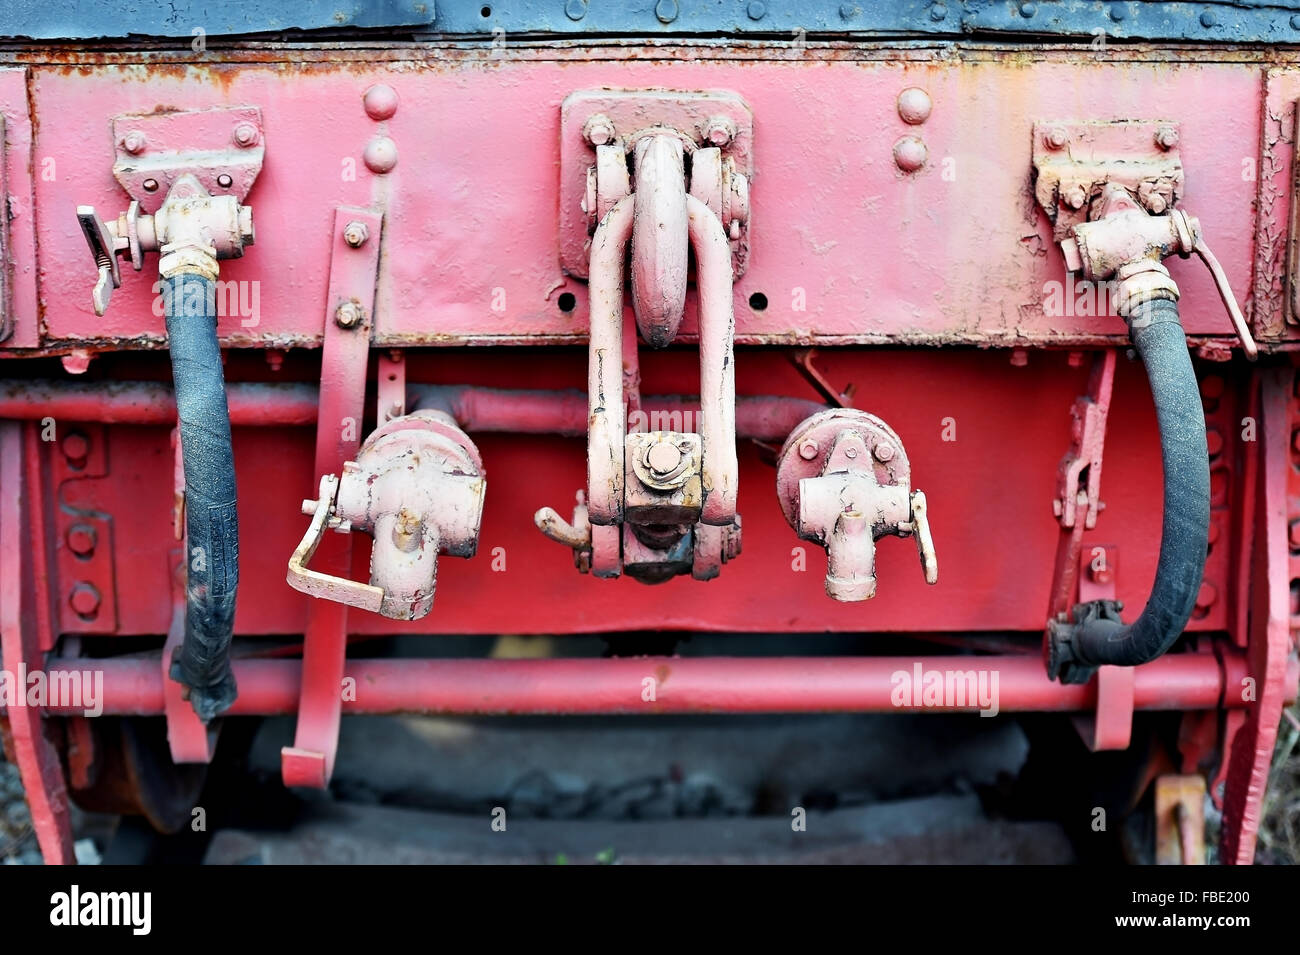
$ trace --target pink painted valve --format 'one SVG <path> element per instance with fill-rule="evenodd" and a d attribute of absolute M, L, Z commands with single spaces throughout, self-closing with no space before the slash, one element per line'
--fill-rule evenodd
<path fill-rule="evenodd" d="M 430 611 L 435 593 L 438 553 L 472 558 L 477 547 L 486 484 L 481 459 L 474 445 L 450 416 L 438 411 L 424 410 L 390 420 L 370 435 L 362 445 L 355 461 L 345 463 L 342 476 L 324 475 L 318 499 L 303 501 L 303 512 L 312 515 L 312 522 L 289 562 L 288 583 L 303 593 L 376 612 L 393 619 L 419 620 Z M 318 547 L 327 527 L 342 532 L 358 529 L 374 536 L 369 585 L 313 571 L 305 566 Z"/>
<path fill-rule="evenodd" d="M 840 602 L 872 599 L 876 592 L 875 541 L 886 534 L 915 537 L 926 582 L 937 583 L 937 564 L 922 491 L 910 489 L 910 464 L 898 436 L 878 417 L 852 409 L 832 409 L 809 417 L 792 432 L 779 455 L 777 489 L 786 518 L 802 539 L 821 544 L 828 552 L 826 593 Z"/>

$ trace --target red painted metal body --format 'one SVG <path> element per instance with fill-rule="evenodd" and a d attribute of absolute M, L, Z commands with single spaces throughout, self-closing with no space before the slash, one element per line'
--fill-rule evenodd
<path fill-rule="evenodd" d="M 771 44 L 518 44 L 503 52 L 440 44 L 375 49 L 244 45 L 203 55 L 17 51 L 0 59 L 11 278 L 0 355 L 0 617 L 4 667 L 103 673 L 106 715 L 166 716 L 177 761 L 210 759 L 210 738 L 165 676 L 165 657 L 114 658 L 114 638 L 179 639 L 176 485 L 164 327 L 147 276 L 127 273 L 104 318 L 90 308 L 91 272 L 70 210 L 124 205 L 112 170 L 126 116 L 232 106 L 257 107 L 262 169 L 243 200 L 257 211 L 257 245 L 221 266 L 231 289 L 220 317 L 239 486 L 238 715 L 296 714 L 299 730 L 282 757 L 287 785 L 326 786 L 343 714 L 405 711 L 489 714 L 898 710 L 896 674 L 925 670 L 997 672 L 1000 710 L 1083 713 L 1094 749 L 1127 747 L 1135 710 L 1215 711 L 1226 728 L 1205 730 L 1222 780 L 1226 857 L 1249 862 L 1280 706 L 1295 695 L 1299 414 L 1288 258 L 1294 101 L 1300 97 L 1300 62 L 1289 54 L 1117 49 L 1104 64 L 1079 50 L 813 44 L 797 53 Z M 612 632 L 825 633 L 1029 637 L 1077 599 L 1118 599 L 1137 610 L 1150 589 L 1161 533 L 1160 449 L 1141 365 L 1124 357 L 1124 322 L 1065 280 L 1065 258 L 1031 188 L 1034 123 L 1053 118 L 1176 122 L 1186 201 L 1213 242 L 1264 356 L 1258 374 L 1230 357 L 1235 336 L 1208 272 L 1170 260 L 1194 349 L 1211 441 L 1211 544 L 1198 605 L 1179 651 L 1131 671 L 1108 667 L 1084 687 L 1050 682 L 1038 655 L 547 660 L 346 660 L 349 636 Z M 300 504 L 356 456 L 368 433 L 428 401 L 448 412 L 478 448 L 489 485 L 474 560 L 441 562 L 436 605 L 420 620 L 398 620 L 307 597 L 285 584 L 285 564 L 306 527 Z M 848 400 L 896 433 L 914 486 L 923 487 L 943 574 L 930 590 L 910 546 L 888 541 L 871 555 L 880 590 L 868 604 L 828 601 L 820 549 L 790 529 L 791 485 L 778 492 L 777 452 L 803 420 Z M 707 583 L 683 573 L 654 586 L 575 573 L 568 555 L 536 530 L 534 512 L 587 489 L 595 564 L 623 507 L 623 449 L 627 431 L 701 433 L 705 476 L 718 476 L 700 525 L 744 517 L 744 556 Z M 656 206 L 586 177 L 600 147 L 571 95 L 601 89 L 707 91 L 727 107 L 706 141 L 724 145 L 753 192 L 683 193 L 674 179 Z M 9 706 L 4 714 L 47 860 L 71 861 L 62 757 L 73 708 Z M 358 582 L 371 578 L 369 543 L 327 533 L 311 568 Z M 700 261 L 645 245 L 646 221 L 686 227 Z M 244 642 L 303 637 L 302 660 L 261 660 Z M 654 176 L 680 175 L 668 136 L 645 146 Z M 674 347 L 635 350 L 635 319 Z M 623 302 L 625 242 L 638 303 Z M 617 95 L 594 100 L 622 124 Z M 75 657 L 89 639 L 102 664 Z M 923 117 L 905 89 L 928 94 Z"/>

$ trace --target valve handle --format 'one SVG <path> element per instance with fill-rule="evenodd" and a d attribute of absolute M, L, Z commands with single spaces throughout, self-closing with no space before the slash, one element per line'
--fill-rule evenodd
<path fill-rule="evenodd" d="M 125 248 L 125 240 L 119 240 L 98 215 L 94 206 L 77 206 L 77 217 L 96 264 L 98 277 L 92 293 L 92 301 L 96 315 L 103 316 L 107 309 L 113 289 L 121 286 L 121 277 L 117 259 L 118 248 Z"/>
<path fill-rule="evenodd" d="M 303 500 L 303 512 L 312 514 L 312 519 L 304 536 L 291 557 L 288 564 L 287 583 L 296 590 L 311 596 L 330 600 L 373 612 L 379 613 L 385 596 L 384 589 L 375 586 L 311 570 L 307 566 L 323 538 L 326 527 L 342 528 L 341 522 L 331 514 L 340 479 L 334 475 L 324 475 L 321 480 L 318 500 Z"/>
<path fill-rule="evenodd" d="M 1182 210 L 1173 210 L 1170 214 L 1181 245 L 1180 254 L 1184 258 L 1194 251 L 1210 272 L 1221 300 L 1228 313 L 1239 341 L 1248 360 L 1255 361 L 1258 355 L 1258 349 L 1229 284 L 1225 271 L 1206 243 L 1201 232 L 1199 221 Z"/>
<path fill-rule="evenodd" d="M 932 585 L 936 584 L 938 579 L 937 557 L 935 551 L 932 534 L 928 521 L 927 501 L 923 491 L 913 490 L 910 495 L 912 531 L 916 540 L 918 552 L 926 583 Z"/>

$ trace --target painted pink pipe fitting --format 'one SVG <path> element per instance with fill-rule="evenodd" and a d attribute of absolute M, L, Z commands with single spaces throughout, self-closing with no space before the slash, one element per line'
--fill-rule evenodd
<path fill-rule="evenodd" d="M 362 446 L 355 461 L 346 463 L 340 480 L 334 514 L 342 524 L 374 534 L 370 585 L 384 591 L 378 613 L 394 619 L 419 619 L 428 614 L 434 600 L 438 553 L 470 558 L 476 551 L 484 499 L 485 481 L 479 452 L 449 416 L 437 411 L 421 411 L 392 420 L 370 435 Z"/>

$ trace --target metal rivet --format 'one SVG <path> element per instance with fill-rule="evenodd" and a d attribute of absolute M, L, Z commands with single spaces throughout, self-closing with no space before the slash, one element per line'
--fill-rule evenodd
<path fill-rule="evenodd" d="M 587 12 L 587 4 L 586 0 L 568 0 L 565 6 L 565 14 L 571 20 L 576 22 L 584 18 Z"/>
<path fill-rule="evenodd" d="M 661 22 L 666 24 L 674 21 L 678 15 L 678 5 L 676 0 L 658 0 L 655 7 L 655 15 Z"/>
<path fill-rule="evenodd" d="M 142 184 L 144 190 L 151 193 L 156 191 L 159 187 L 157 180 L 150 178 L 145 180 Z"/>
<path fill-rule="evenodd" d="M 1178 131 L 1175 127 L 1166 125 L 1158 128 L 1155 137 L 1155 142 L 1158 147 L 1166 151 L 1171 150 L 1177 146 L 1179 142 L 1179 136 Z"/>
<path fill-rule="evenodd" d="M 937 22 L 945 19 L 948 11 L 945 5 L 940 2 L 931 6 L 929 13 L 930 19 Z"/>
<path fill-rule="evenodd" d="M 932 102 L 930 96 L 925 90 L 918 87 L 911 87 L 904 90 L 899 94 L 897 105 L 899 115 L 907 124 L 916 125 L 925 122 L 931 114 L 932 108 Z"/>
<path fill-rule="evenodd" d="M 760 0 L 751 0 L 747 7 L 747 16 L 752 20 L 757 21 L 762 19 L 766 14 L 766 5 Z"/>
<path fill-rule="evenodd" d="M 143 151 L 146 145 L 146 139 L 143 133 L 139 131 L 131 131 L 122 139 L 122 146 L 125 151 L 132 155 L 137 155 Z"/>
<path fill-rule="evenodd" d="M 861 13 L 861 8 L 857 5 L 853 3 L 843 3 L 839 8 L 839 16 L 844 20 L 850 20 L 855 18 Z"/>
<path fill-rule="evenodd" d="M 1031 2 L 1025 2 L 1020 5 L 1019 10 L 1022 16 L 1026 18 L 1031 18 L 1036 14 L 1037 10 L 1036 4 Z"/>
<path fill-rule="evenodd" d="M 370 118 L 377 121 L 388 119 L 394 115 L 398 107 L 398 98 L 394 89 L 386 84 L 378 84 L 367 89 L 363 96 L 363 104 L 365 111 Z"/>
<path fill-rule="evenodd" d="M 1293 15 L 1290 19 L 1289 23 L 1292 28 L 1296 30 L 1300 30 L 1300 15 Z"/>
<path fill-rule="evenodd" d="M 894 145 L 893 152 L 896 164 L 901 169 L 907 172 L 913 172 L 920 169 L 926 161 L 928 154 L 927 148 L 922 140 L 913 136 L 900 138 Z"/>
<path fill-rule="evenodd" d="M 220 174 L 217 179 L 217 183 L 220 188 L 226 189 L 230 188 L 233 182 L 232 177 L 227 174 Z"/>
<path fill-rule="evenodd" d="M 89 619 L 96 617 L 101 601 L 101 597 L 97 588 L 90 582 L 83 581 L 75 585 L 69 596 L 69 603 L 73 611 L 81 617 Z"/>
<path fill-rule="evenodd" d="M 369 141 L 364 150 L 363 159 L 367 168 L 373 172 L 381 174 L 391 171 L 397 164 L 397 151 L 395 142 L 390 137 L 376 136 Z"/>
<path fill-rule="evenodd" d="M 1121 3 L 1114 3 L 1109 7 L 1108 12 L 1111 19 L 1116 22 L 1122 22 L 1127 16 L 1128 12 L 1126 7 Z"/>
<path fill-rule="evenodd" d="M 89 524 L 75 524 L 68 529 L 66 536 L 66 542 L 69 550 L 75 555 L 81 558 L 88 558 L 93 555 L 97 542 L 97 533 L 95 527 Z"/>
<path fill-rule="evenodd" d="M 811 461 L 817 457 L 819 449 L 818 444 L 815 440 L 809 438 L 801 442 L 799 446 L 799 454 L 802 459 Z"/>
<path fill-rule="evenodd" d="M 1206 28 L 1214 27 L 1217 23 L 1217 16 L 1211 11 L 1207 10 L 1200 14 L 1199 23 Z"/>

